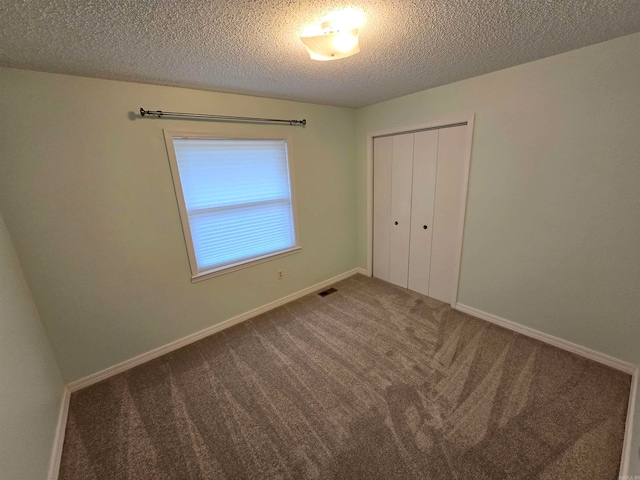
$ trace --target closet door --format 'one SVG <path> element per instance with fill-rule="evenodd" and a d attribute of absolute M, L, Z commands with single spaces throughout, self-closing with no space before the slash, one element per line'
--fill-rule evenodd
<path fill-rule="evenodd" d="M 467 176 L 465 159 L 467 126 L 461 126 L 440 129 L 438 143 L 438 159 L 436 185 L 430 283 L 428 296 L 450 303 L 457 285 L 454 285 L 455 273 L 459 270 L 458 245 L 458 233 L 462 226 L 461 212 L 463 211 L 463 179 Z"/>
<path fill-rule="evenodd" d="M 407 288 L 408 284 L 410 228 L 412 193 L 412 177 L 414 142 L 414 134 L 405 134 L 392 136 L 391 195 L 391 211 L 389 273 L 389 282 Z"/>
<path fill-rule="evenodd" d="M 392 163 L 393 141 L 392 137 L 374 138 L 373 155 L 374 167 L 373 191 L 373 276 L 389 282 L 389 270 L 391 222 L 391 179 Z"/>
<path fill-rule="evenodd" d="M 429 295 L 430 273 L 432 250 L 433 223 L 438 153 L 438 130 L 415 133 L 414 144 L 411 212 L 410 245 L 408 282 L 408 288 L 425 295 Z"/>
<path fill-rule="evenodd" d="M 458 126 L 378 138 L 374 138 L 374 149 L 373 276 L 448 303 L 452 301 L 457 287 L 454 283 L 459 269 L 459 233 L 462 229 L 465 193 L 463 189 L 468 167 L 466 156 L 468 126 Z"/>

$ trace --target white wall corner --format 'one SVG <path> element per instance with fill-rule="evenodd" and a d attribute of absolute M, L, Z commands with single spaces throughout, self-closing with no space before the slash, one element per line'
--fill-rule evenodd
<path fill-rule="evenodd" d="M 634 413 L 636 404 L 638 381 L 638 368 L 636 367 L 632 377 L 625 429 L 625 433 L 623 446 L 621 466 L 620 474 L 622 478 L 630 477 L 629 471 L 632 452 L 632 437 L 634 421 Z"/>
<path fill-rule="evenodd" d="M 59 415 L 54 440 L 50 462 L 48 477 L 48 480 L 58 480 L 63 448 L 67 422 L 71 392 L 67 385 L 65 386 L 62 393 Z"/>

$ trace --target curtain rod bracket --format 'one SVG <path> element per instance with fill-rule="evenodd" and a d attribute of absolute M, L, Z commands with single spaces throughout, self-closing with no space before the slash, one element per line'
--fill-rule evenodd
<path fill-rule="evenodd" d="M 269 118 L 248 117 L 200 114 L 177 112 L 164 112 L 160 110 L 153 111 L 140 108 L 140 113 L 141 117 L 150 116 L 156 116 L 160 118 L 164 116 L 179 117 L 183 118 L 200 119 L 226 120 L 231 121 L 259 122 L 270 123 L 288 124 L 292 126 L 298 125 L 302 126 L 306 126 L 307 122 L 306 119 L 298 120 L 273 119 Z"/>

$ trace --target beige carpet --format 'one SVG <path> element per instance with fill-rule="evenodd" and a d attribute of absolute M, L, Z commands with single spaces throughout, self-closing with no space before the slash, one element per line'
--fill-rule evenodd
<path fill-rule="evenodd" d="M 323 298 L 313 294 L 88 388 L 72 395 L 60 475 L 61 479 L 547 479 L 617 479 L 631 376 L 452 310 L 449 305 L 359 274 L 335 285 L 338 291 Z"/>

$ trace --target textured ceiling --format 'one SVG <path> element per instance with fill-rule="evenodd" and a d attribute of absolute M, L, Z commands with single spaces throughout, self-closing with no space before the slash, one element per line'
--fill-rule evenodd
<path fill-rule="evenodd" d="M 366 0 L 350 3 L 328 0 L 124 0 L 1 0 L 0 5 L 0 65 L 35 70 L 247 94 L 343 106 L 360 107 L 640 31 L 640 0 Z M 346 7 L 361 8 L 367 16 L 360 35 L 361 54 L 330 62 L 311 61 L 298 37 L 304 26 L 320 19 L 331 10 Z"/>

